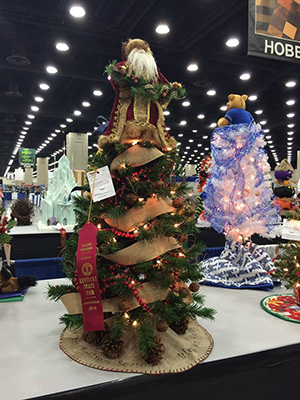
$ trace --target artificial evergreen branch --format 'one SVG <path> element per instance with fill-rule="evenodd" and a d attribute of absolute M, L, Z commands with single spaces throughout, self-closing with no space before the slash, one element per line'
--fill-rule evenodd
<path fill-rule="evenodd" d="M 83 315 L 81 314 L 71 314 L 73 315 L 67 314 L 65 314 L 60 317 L 60 323 L 65 324 L 65 329 L 71 330 L 75 330 L 79 329 L 83 327 Z"/>
<path fill-rule="evenodd" d="M 125 332 L 128 327 L 129 323 L 129 319 L 127 319 L 122 315 L 118 315 L 114 317 L 114 320 L 112 324 L 110 325 L 109 330 L 109 335 L 111 340 L 113 341 L 117 339 L 119 339 L 123 336 Z"/>
<path fill-rule="evenodd" d="M 149 349 L 154 349 L 156 348 L 156 344 L 154 340 L 155 334 L 152 319 L 147 315 L 142 314 L 138 320 L 137 319 L 138 323 L 136 330 L 139 347 L 142 353 L 146 354 Z"/>
<path fill-rule="evenodd" d="M 77 289 L 72 285 L 63 284 L 54 286 L 49 284 L 48 283 L 48 288 L 47 295 L 46 295 L 49 300 L 59 301 L 60 297 L 66 294 L 71 293 L 78 293 Z"/>

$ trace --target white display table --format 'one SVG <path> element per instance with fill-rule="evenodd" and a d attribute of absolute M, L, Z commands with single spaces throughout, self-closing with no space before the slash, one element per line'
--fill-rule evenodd
<path fill-rule="evenodd" d="M 56 303 L 45 299 L 47 281 L 39 281 L 37 287 L 30 288 L 23 302 L 0 303 L 1 339 L 1 359 L 0 363 L 1 391 L 6 400 L 18 400 L 116 380 L 122 380 L 135 375 L 102 371 L 82 366 L 68 358 L 59 348 L 59 337 L 63 327 L 59 322 L 59 316 L 65 313 L 65 308 L 60 302 Z M 200 291 L 206 295 L 206 305 L 216 309 L 217 313 L 215 323 L 202 320 L 199 323 L 211 333 L 215 342 L 215 346 L 211 354 L 205 363 L 214 361 L 295 344 L 300 342 L 300 325 L 288 322 L 272 316 L 267 313 L 260 308 L 260 300 L 272 292 L 268 292 L 252 290 L 236 290 L 207 287 L 202 287 Z M 53 285 L 67 281 L 65 278 L 49 281 Z M 273 293 L 285 293 L 283 288 L 274 288 Z"/>

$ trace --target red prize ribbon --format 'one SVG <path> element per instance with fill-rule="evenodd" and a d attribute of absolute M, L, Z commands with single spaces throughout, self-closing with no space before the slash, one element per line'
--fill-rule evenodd
<path fill-rule="evenodd" d="M 81 298 L 83 313 L 83 317 L 84 331 L 95 331 L 104 330 L 104 324 L 103 311 L 97 273 L 96 257 L 97 227 L 90 222 L 88 222 L 80 229 L 77 253 L 77 268 L 79 287 Z"/>

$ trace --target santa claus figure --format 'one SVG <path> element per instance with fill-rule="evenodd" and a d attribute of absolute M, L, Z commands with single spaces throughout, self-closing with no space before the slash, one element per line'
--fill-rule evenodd
<path fill-rule="evenodd" d="M 175 147 L 177 142 L 171 137 L 166 129 L 163 112 L 172 98 L 180 98 L 184 96 L 184 90 L 181 85 L 176 82 L 171 83 L 160 73 L 148 43 L 140 39 L 131 39 L 123 44 L 122 49 L 123 61 L 110 64 L 106 70 L 110 77 L 110 81 L 116 93 L 116 96 L 109 123 L 104 135 L 100 136 L 98 143 L 100 147 L 107 143 L 129 143 L 137 141 L 144 141 L 151 142 L 156 146 L 160 148 Z"/>

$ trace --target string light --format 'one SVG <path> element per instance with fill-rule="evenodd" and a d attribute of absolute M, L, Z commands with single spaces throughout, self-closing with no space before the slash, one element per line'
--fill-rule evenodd
<path fill-rule="evenodd" d="M 138 326 L 138 322 L 136 320 L 134 321 L 133 321 L 132 325 L 133 327 L 137 327 Z"/>
<path fill-rule="evenodd" d="M 102 227 L 100 223 L 98 224 L 97 225 L 97 229 L 100 230 L 101 230 Z"/>
<path fill-rule="evenodd" d="M 144 198 L 138 198 L 139 203 L 140 202 L 143 202 L 144 200 Z"/>
<path fill-rule="evenodd" d="M 179 258 L 183 258 L 186 256 L 184 254 L 180 252 L 179 254 L 178 252 L 178 256 Z"/>
<path fill-rule="evenodd" d="M 174 226 L 176 228 L 177 228 L 181 225 L 179 223 L 175 223 Z"/>
<path fill-rule="evenodd" d="M 125 312 L 123 316 L 124 316 L 125 319 L 129 319 L 130 318 L 128 314 L 128 313 Z"/>
<path fill-rule="evenodd" d="M 132 146 L 136 145 L 138 142 L 139 141 L 136 140 L 132 141 Z"/>

